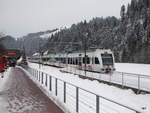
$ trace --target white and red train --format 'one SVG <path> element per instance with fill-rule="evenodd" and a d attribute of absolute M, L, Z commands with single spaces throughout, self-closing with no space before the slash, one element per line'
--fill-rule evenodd
<path fill-rule="evenodd" d="M 64 67 L 70 66 L 71 67 L 85 70 L 85 67 L 87 71 L 100 72 L 111 72 L 115 70 L 114 62 L 115 63 L 113 52 L 109 49 L 97 49 L 93 51 L 87 51 L 86 54 L 86 58 L 85 56 L 85 52 L 81 52 L 65 53 L 50 54 L 41 56 L 37 55 L 31 57 L 31 58 L 28 59 L 33 62 L 38 62 L 46 64 L 55 66 Z"/>

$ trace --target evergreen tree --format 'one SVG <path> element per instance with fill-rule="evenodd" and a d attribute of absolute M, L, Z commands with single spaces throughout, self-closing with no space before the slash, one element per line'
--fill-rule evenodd
<path fill-rule="evenodd" d="M 125 5 L 122 5 L 120 13 L 121 19 L 123 22 L 125 18 Z"/>

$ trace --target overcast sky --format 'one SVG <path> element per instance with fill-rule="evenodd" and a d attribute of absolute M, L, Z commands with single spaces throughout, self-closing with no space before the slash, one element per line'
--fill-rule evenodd
<path fill-rule="evenodd" d="M 15 37 L 20 37 L 27 34 L 28 33 L 41 31 L 48 30 L 56 28 L 65 27 L 69 27 L 72 23 L 77 23 L 86 19 L 87 21 L 93 18 L 94 17 L 98 17 L 115 16 L 119 18 L 120 18 L 120 9 L 122 4 L 128 5 L 127 4 L 132 0 L 0 0 L 0 32 L 11 35 Z"/>

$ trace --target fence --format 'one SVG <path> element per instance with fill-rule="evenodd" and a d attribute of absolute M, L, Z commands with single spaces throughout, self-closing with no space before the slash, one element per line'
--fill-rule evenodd
<path fill-rule="evenodd" d="M 144 113 L 141 111 L 139 111 L 128 106 L 123 105 L 114 101 L 104 97 L 91 92 L 79 87 L 67 82 L 55 77 L 51 75 L 37 70 L 32 68 L 27 68 L 27 69 L 30 73 L 33 79 L 35 80 L 41 85 L 47 89 L 47 91 L 54 95 L 63 103 L 68 107 L 71 112 L 82 113 Z"/>
<path fill-rule="evenodd" d="M 89 77 L 92 78 L 99 80 L 105 81 L 111 83 L 117 84 L 123 86 L 121 87 L 126 87 L 124 86 L 136 89 L 139 91 L 143 90 L 142 91 L 150 92 L 150 76 L 146 75 L 139 74 L 135 74 L 122 72 L 118 72 L 116 71 L 112 73 L 108 74 L 97 73 L 89 72 L 87 70 L 86 75 L 85 74 L 85 72 L 81 70 L 77 70 L 76 68 L 70 68 L 72 67 L 68 68 L 67 68 L 62 71 L 70 72 L 74 74 L 85 76 Z"/>

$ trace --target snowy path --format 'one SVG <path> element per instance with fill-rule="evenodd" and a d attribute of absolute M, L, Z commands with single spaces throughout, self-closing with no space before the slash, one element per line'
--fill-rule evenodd
<path fill-rule="evenodd" d="M 6 75 L 7 79 L 5 83 L 5 87 L 0 89 L 0 113 L 63 113 L 62 110 L 61 110 L 46 96 L 43 93 L 25 74 L 21 69 L 17 68 L 12 68 L 7 76 Z M 7 77 L 8 76 L 10 77 Z M 2 79 L 1 80 L 2 82 Z"/>

